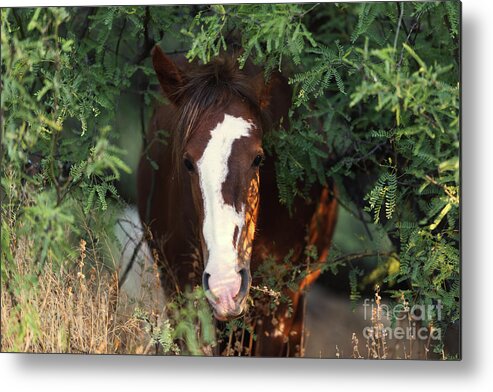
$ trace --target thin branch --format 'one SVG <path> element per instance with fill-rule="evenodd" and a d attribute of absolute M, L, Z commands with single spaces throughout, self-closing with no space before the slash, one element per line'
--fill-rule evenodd
<path fill-rule="evenodd" d="M 141 248 L 144 243 L 144 238 L 142 237 L 137 244 L 134 249 L 130 260 L 125 269 L 123 273 L 120 277 L 118 283 L 118 287 L 121 288 L 125 282 L 129 274 L 133 267 L 138 254 L 140 252 Z M 122 225 L 119 222 L 120 226 Z"/>
<path fill-rule="evenodd" d="M 320 5 L 320 3 L 317 3 L 315 4 L 307 10 L 299 15 L 299 17 L 300 19 L 304 17 L 305 15 L 309 13 L 314 9 Z"/>
<path fill-rule="evenodd" d="M 336 195 L 334 194 L 332 194 L 332 195 L 341 206 L 342 207 L 347 211 L 355 218 L 362 221 L 365 224 L 373 224 L 373 221 L 371 221 L 365 220 L 363 216 L 358 213 L 356 213 Z"/>
<path fill-rule="evenodd" d="M 88 12 L 85 18 L 83 26 L 79 35 L 79 42 L 83 41 L 85 39 L 88 32 L 91 19 L 90 17 L 95 14 L 96 10 L 97 12 L 97 7 L 88 7 Z"/>
<path fill-rule="evenodd" d="M 395 253 L 396 252 L 389 251 L 391 252 L 368 251 L 364 251 L 366 252 L 354 253 L 350 254 L 341 256 L 336 258 L 332 260 L 327 260 L 327 263 L 330 264 L 340 263 L 342 264 L 368 257 L 377 257 L 375 256 L 382 257 L 388 257 Z"/>
<path fill-rule="evenodd" d="M 358 213 L 360 221 L 363 223 L 365 230 L 370 240 L 373 241 L 373 238 L 368 226 L 368 222 L 364 219 L 362 210 L 360 209 L 362 208 L 358 208 Z"/>
<path fill-rule="evenodd" d="M 393 49 L 394 47 L 394 52 L 396 51 L 398 38 L 402 21 L 403 20 L 404 12 L 404 5 L 402 2 L 399 6 L 399 2 L 397 5 L 398 9 L 400 8 L 400 13 L 397 26 L 396 32 L 394 40 Z"/>
<path fill-rule="evenodd" d="M 140 53 L 134 61 L 133 64 L 136 65 L 140 64 L 144 60 L 148 57 L 152 49 L 156 43 L 149 35 L 149 25 L 151 17 L 150 16 L 150 10 L 149 6 L 146 6 L 145 14 L 143 19 L 144 31 L 144 44 L 142 48 Z"/>
<path fill-rule="evenodd" d="M 449 196 L 451 200 L 457 204 L 459 204 L 459 200 L 457 196 L 452 193 L 448 188 L 448 187 L 442 184 L 440 184 L 434 179 L 431 176 L 427 175 L 424 177 L 431 183 L 443 189 L 445 193 Z"/>
<path fill-rule="evenodd" d="M 115 51 L 115 67 L 118 65 L 119 51 L 121 41 L 124 30 L 126 26 L 127 20 L 128 19 L 124 19 L 120 32 L 118 38 Z"/>
<path fill-rule="evenodd" d="M 15 8 L 12 8 L 11 10 L 18 25 L 20 33 L 22 40 L 24 40 L 26 36 L 24 30 L 24 28 L 21 21 L 19 16 L 17 13 Z"/>
<path fill-rule="evenodd" d="M 422 15 L 418 15 L 407 35 L 405 42 L 405 43 L 409 43 L 413 46 L 416 40 L 417 36 L 419 32 L 419 28 L 420 24 L 419 21 L 419 17 Z M 401 66 L 403 60 L 404 52 L 404 46 L 402 46 L 399 60 L 397 64 L 397 65 L 398 70 Z M 410 38 L 414 31 L 414 34 L 415 33 L 414 37 L 410 42 Z"/>

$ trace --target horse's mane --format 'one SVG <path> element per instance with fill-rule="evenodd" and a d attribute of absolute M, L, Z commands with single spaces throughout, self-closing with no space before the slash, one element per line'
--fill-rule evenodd
<path fill-rule="evenodd" d="M 262 124 L 266 126 L 266 116 L 261 110 L 258 100 L 258 94 L 252 81 L 252 75 L 248 74 L 246 70 L 240 70 L 236 60 L 236 56 L 229 54 L 224 54 L 205 65 L 196 65 L 187 71 L 183 85 L 174 93 L 174 101 L 179 102 L 172 131 L 173 164 L 176 169 L 181 167 L 182 154 L 186 144 L 193 135 L 198 123 L 207 112 L 217 112 L 226 108 L 233 98 L 239 98 L 248 105 L 253 112 L 258 115 Z"/>

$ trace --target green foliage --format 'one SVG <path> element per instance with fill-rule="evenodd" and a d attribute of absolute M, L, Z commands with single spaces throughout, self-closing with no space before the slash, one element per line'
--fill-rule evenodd
<path fill-rule="evenodd" d="M 171 325 L 170 319 L 166 319 L 160 323 L 154 323 L 148 313 L 144 310 L 140 308 L 136 308 L 134 312 L 134 317 L 142 322 L 144 330 L 149 334 L 153 343 L 161 346 L 165 355 L 174 354 L 179 355 L 180 350 L 174 339 L 175 330 Z"/>
<path fill-rule="evenodd" d="M 367 196 L 368 202 L 369 204 L 368 211 L 373 211 L 375 223 L 379 223 L 382 206 L 385 205 L 385 218 L 390 219 L 395 210 L 396 204 L 397 181 L 395 173 L 390 173 L 384 172 L 377 181 L 375 185 Z"/>
<path fill-rule="evenodd" d="M 361 295 L 359 291 L 358 284 L 358 277 L 360 277 L 363 273 L 363 271 L 358 268 L 355 268 L 351 269 L 348 276 L 349 280 L 350 290 L 350 298 L 354 305 L 359 299 L 361 299 Z"/>
<path fill-rule="evenodd" d="M 170 304 L 170 313 L 173 324 L 172 333 L 173 341 L 178 342 L 183 346 L 186 354 L 195 355 L 205 355 L 204 349 L 209 350 L 216 345 L 216 335 L 214 318 L 202 288 L 197 287 L 192 291 L 188 291 L 184 293 L 177 295 Z"/>
<path fill-rule="evenodd" d="M 297 74 L 290 80 L 290 83 L 299 86 L 299 90 L 296 95 L 295 106 L 299 106 L 308 103 L 310 99 L 315 99 L 323 96 L 325 91 L 335 82 L 340 93 L 345 94 L 344 83 L 338 69 L 343 65 L 345 56 L 350 53 L 345 53 L 344 49 L 337 40 L 335 44 L 337 52 L 322 44 L 315 48 L 307 49 L 307 53 L 314 55 L 314 64 L 305 72 Z"/>
<path fill-rule="evenodd" d="M 400 251 L 401 268 L 397 275 L 399 281 L 407 280 L 418 295 L 415 300 L 421 303 L 440 300 L 444 305 L 448 321 L 458 320 L 459 276 L 458 230 L 459 202 L 459 165 L 458 158 L 459 136 L 458 122 L 459 104 L 459 87 L 452 75 L 454 64 L 440 65 L 428 65 L 408 44 L 402 44 L 407 65 L 395 66 L 395 52 L 384 49 L 360 52 L 365 60 L 363 80 L 351 96 L 351 107 L 360 104 L 373 105 L 375 111 L 388 120 L 389 132 L 372 132 L 371 137 L 384 141 L 386 161 L 376 161 L 383 172 L 366 195 L 368 210 L 372 212 L 376 223 L 384 219 L 386 230 Z M 372 120 L 366 126 L 370 128 L 382 126 L 381 121 Z M 380 212 L 385 208 L 385 220 Z"/>
<path fill-rule="evenodd" d="M 273 132 L 266 137 L 265 144 L 267 151 L 277 157 L 276 165 L 277 181 L 280 200 L 289 207 L 290 207 L 297 196 L 307 198 L 312 185 L 317 182 L 324 184 L 326 183 L 324 164 L 328 157 L 328 153 L 324 148 L 325 140 L 324 135 L 313 132 L 308 122 L 299 120 L 301 121 L 295 121 L 291 130 L 279 132 Z"/>
<path fill-rule="evenodd" d="M 362 35 L 368 32 L 368 30 L 372 27 L 375 20 L 378 15 L 378 5 L 370 3 L 363 3 L 359 8 L 358 17 L 358 21 L 351 36 L 351 40 L 353 43 Z"/>
<path fill-rule="evenodd" d="M 152 41 L 162 37 L 163 19 L 173 23 L 176 8 L 162 7 L 151 9 L 143 7 L 70 8 L 2 8 L 1 13 L 1 59 L 2 87 L 1 102 L 2 124 L 2 174 L 1 179 L 2 207 L 2 290 L 7 290 L 14 299 L 27 292 L 35 294 L 39 275 L 47 264 L 57 272 L 72 270 L 78 259 L 77 248 L 81 238 L 87 241 L 88 261 L 114 263 L 107 250 L 107 241 L 113 237 L 113 205 L 119 202 L 117 183 L 122 172 L 130 171 L 124 161 L 125 152 L 117 147 L 119 132 L 115 125 L 122 91 L 136 89 L 149 105 L 155 94 L 149 86 L 152 69 L 147 60 Z M 36 333 L 35 322 L 41 315 L 34 305 L 27 309 L 23 299 L 15 308 L 20 320 L 16 334 L 21 342 L 27 330 Z M 24 272 L 16 261 L 20 257 L 30 263 L 29 273 Z"/>
<path fill-rule="evenodd" d="M 190 291 L 176 294 L 169 302 L 164 315 L 156 320 L 144 309 L 140 308 L 136 308 L 134 312 L 134 317 L 142 322 L 144 329 L 150 337 L 153 343 L 160 346 L 165 355 L 198 355 L 211 354 L 213 346 L 216 346 L 216 336 L 215 321 L 202 288 L 197 287 Z"/>
<path fill-rule="evenodd" d="M 253 57 L 256 63 L 264 65 L 267 73 L 274 68 L 281 68 L 284 56 L 297 64 L 301 64 L 302 55 L 306 46 L 317 46 L 306 26 L 302 23 L 302 19 L 308 10 L 306 5 L 290 4 L 246 4 L 244 5 L 214 5 L 198 13 L 188 28 L 182 30 L 183 33 L 192 38 L 192 46 L 187 55 L 190 60 L 196 57 L 206 63 L 213 57 L 220 53 L 221 48 L 226 48 L 226 37 L 236 32 L 241 33 L 239 46 L 243 52 L 239 58 L 240 64 L 244 64 L 247 58 Z"/>
<path fill-rule="evenodd" d="M 152 69 L 147 60 L 152 43 L 162 37 L 162 28 L 169 28 L 175 21 L 176 7 L 120 7 L 73 9 L 50 7 L 51 8 L 19 9 L 6 8 L 1 10 L 2 44 L 2 140 L 3 162 L 2 187 L 5 197 L 1 212 L 10 216 L 10 239 L 15 238 L 16 234 L 33 233 L 43 246 L 36 256 L 36 261 L 42 264 L 48 253 L 61 263 L 69 260 L 72 239 L 77 242 L 77 236 L 83 236 L 81 218 L 89 227 L 98 225 L 91 219 L 98 217 L 94 212 L 107 210 L 109 200 L 118 201 L 116 185 L 121 173 L 130 170 L 123 160 L 125 152 L 117 147 L 118 129 L 114 128 L 121 92 L 137 88 L 145 103 L 149 104 L 155 95 L 149 86 Z M 168 26 L 160 20 L 169 21 Z"/>
<path fill-rule="evenodd" d="M 120 171 L 130 172 L 129 168 L 118 155 L 124 154 L 120 149 L 110 144 L 106 136 L 110 128 L 104 128 L 94 147 L 90 149 L 89 158 L 71 166 L 70 175 L 74 184 L 79 184 L 83 195 L 83 199 L 87 201 L 83 209 L 86 214 L 94 207 L 96 196 L 100 210 L 105 211 L 107 208 L 106 196 L 108 193 L 117 198 L 118 194 L 113 182 L 120 178 Z"/>
<path fill-rule="evenodd" d="M 194 18 L 188 29 L 182 28 L 182 33 L 190 37 L 193 43 L 191 48 L 188 53 L 187 57 L 192 61 L 196 56 L 205 63 L 209 62 L 213 58 L 218 55 L 221 51 L 227 49 L 226 43 L 222 32 L 227 22 L 224 5 L 212 5 L 210 11 L 200 11 Z"/>

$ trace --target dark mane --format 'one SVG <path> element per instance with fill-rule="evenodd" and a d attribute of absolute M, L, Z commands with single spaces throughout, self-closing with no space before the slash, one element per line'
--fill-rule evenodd
<path fill-rule="evenodd" d="M 199 65 L 187 72 L 187 77 L 184 84 L 175 94 L 175 98 L 179 105 L 174 123 L 176 127 L 172 130 L 174 167 L 177 168 L 181 167 L 182 154 L 185 146 L 192 136 L 200 119 L 208 112 L 216 112 L 225 109 L 233 98 L 240 98 L 258 115 L 263 125 L 265 124 L 265 119 L 258 102 L 258 95 L 251 80 L 244 71 L 239 69 L 235 56 L 229 55 L 222 55 L 206 65 Z"/>

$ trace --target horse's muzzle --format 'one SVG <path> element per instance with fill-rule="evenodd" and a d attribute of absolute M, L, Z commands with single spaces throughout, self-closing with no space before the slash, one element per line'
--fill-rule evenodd
<path fill-rule="evenodd" d="M 248 268 L 244 268 L 237 272 L 222 277 L 218 272 L 214 276 L 204 271 L 203 278 L 203 285 L 206 296 L 214 311 L 214 316 L 221 321 L 226 321 L 238 317 L 243 313 L 245 306 L 247 297 L 251 283 L 251 276 Z"/>

